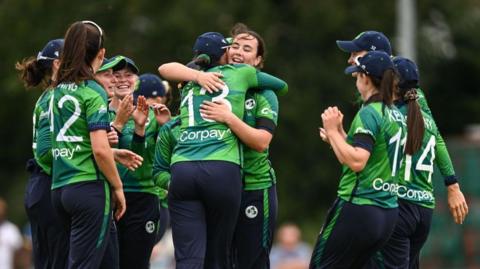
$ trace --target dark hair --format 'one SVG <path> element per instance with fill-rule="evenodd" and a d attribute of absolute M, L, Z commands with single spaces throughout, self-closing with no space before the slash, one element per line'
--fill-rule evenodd
<path fill-rule="evenodd" d="M 94 73 L 91 64 L 102 47 L 104 38 L 101 28 L 94 23 L 89 21 L 77 21 L 69 27 L 66 33 L 64 46 L 57 78 L 57 83 L 68 82 L 73 82 L 78 83 L 83 80 L 94 78 Z"/>
<path fill-rule="evenodd" d="M 247 37 L 250 36 L 251 36 L 256 39 L 258 44 L 256 57 L 261 56 L 262 58 L 260 62 L 257 67 L 259 69 L 263 68 L 266 57 L 266 47 L 264 39 L 256 32 L 252 30 L 246 25 L 242 23 L 236 23 L 232 28 L 230 32 L 231 36 L 235 39 L 236 36 L 242 34 L 247 34 L 248 36 L 241 39 L 252 39 Z"/>
<path fill-rule="evenodd" d="M 374 86 L 378 89 L 379 93 L 379 96 L 383 103 L 389 106 L 393 105 L 393 93 L 396 91 L 397 85 L 398 80 L 396 72 L 392 69 L 388 68 L 390 69 L 386 69 L 383 73 L 383 75 L 381 78 L 369 75 L 366 76 L 369 76 Z"/>
<path fill-rule="evenodd" d="M 23 59 L 21 62 L 16 62 L 15 66 L 16 70 L 20 71 L 19 77 L 27 88 L 35 87 L 41 84 L 44 88 L 50 86 L 51 82 L 52 73 L 52 68 L 53 60 L 37 60 L 36 57 L 31 57 Z"/>
<path fill-rule="evenodd" d="M 422 145 L 425 128 L 424 121 L 420 106 L 417 101 L 418 97 L 417 92 L 415 88 L 400 88 L 399 91 L 400 95 L 403 100 L 407 105 L 407 139 L 405 147 L 405 153 L 411 155 L 415 153 L 420 149 Z"/>
<path fill-rule="evenodd" d="M 210 68 L 213 67 L 219 63 L 212 63 L 211 60 L 210 56 L 206 54 L 197 54 L 199 55 L 195 55 L 191 62 L 188 63 L 187 66 L 193 69 L 198 70 L 205 70 Z"/>

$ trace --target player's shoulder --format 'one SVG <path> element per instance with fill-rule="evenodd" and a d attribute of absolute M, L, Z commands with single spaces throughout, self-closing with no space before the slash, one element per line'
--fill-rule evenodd
<path fill-rule="evenodd" d="M 269 89 L 261 89 L 263 90 L 259 90 L 255 91 L 255 95 L 268 100 L 278 100 L 277 96 L 273 90 Z"/>
<path fill-rule="evenodd" d="M 373 102 L 365 104 L 359 109 L 358 114 L 362 116 L 380 116 L 382 112 L 382 110 L 385 110 L 387 106 L 380 102 Z"/>
<path fill-rule="evenodd" d="M 432 116 L 428 113 L 424 111 L 421 111 L 423 117 L 425 128 L 427 131 L 433 134 L 436 134 L 438 131 L 438 129 L 434 120 Z"/>
<path fill-rule="evenodd" d="M 180 126 L 181 121 L 179 116 L 174 116 L 166 123 L 161 127 L 161 129 L 168 130 L 170 130 Z"/>
<path fill-rule="evenodd" d="M 241 71 L 248 72 L 254 72 L 257 70 L 252 66 L 247 64 L 237 63 L 233 64 L 222 65 L 217 67 L 219 71 L 227 71 L 237 72 Z"/>
<path fill-rule="evenodd" d="M 100 95 L 103 99 L 107 100 L 107 96 L 105 91 L 101 85 L 95 80 L 86 80 L 84 83 L 85 93 L 91 95 L 96 95 L 96 94 Z"/>

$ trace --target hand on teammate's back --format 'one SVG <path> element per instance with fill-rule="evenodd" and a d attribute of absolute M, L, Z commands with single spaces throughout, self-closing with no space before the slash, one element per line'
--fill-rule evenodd
<path fill-rule="evenodd" d="M 233 115 L 229 106 L 224 102 L 219 100 L 219 101 L 212 102 L 208 101 L 204 101 L 200 106 L 200 113 L 204 118 L 218 122 L 226 123 L 227 122 L 229 117 Z"/>
<path fill-rule="evenodd" d="M 196 77 L 196 82 L 204 89 L 208 92 L 211 93 L 219 91 L 225 86 L 225 83 L 220 79 L 224 76 L 220 73 L 216 72 L 202 72 L 200 70 Z"/>

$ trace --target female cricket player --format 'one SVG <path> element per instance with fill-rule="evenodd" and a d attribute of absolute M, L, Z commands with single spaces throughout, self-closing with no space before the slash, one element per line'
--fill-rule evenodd
<path fill-rule="evenodd" d="M 309 268 L 362 268 L 377 250 L 385 244 L 394 228 L 398 214 L 397 196 L 390 190 L 396 185 L 402 152 L 400 144 L 404 136 L 404 117 L 393 105 L 393 98 L 396 77 L 393 65 L 388 54 L 378 51 L 372 51 L 355 60 L 355 65 L 349 67 L 344 71 L 348 74 L 354 73 L 356 78 L 356 86 L 364 103 L 354 118 L 348 134 L 344 132 L 342 124 L 343 114 L 335 107 L 328 107 L 322 115 L 323 127 L 320 131 L 320 136 L 330 144 L 337 158 L 343 167 L 337 197 L 327 216 L 326 221 L 318 237 Z"/>

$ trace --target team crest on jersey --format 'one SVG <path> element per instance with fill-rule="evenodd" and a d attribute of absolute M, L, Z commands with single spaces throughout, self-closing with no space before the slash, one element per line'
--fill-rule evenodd
<path fill-rule="evenodd" d="M 152 221 L 147 221 L 146 226 L 145 224 L 145 228 L 146 232 L 150 234 L 154 232 L 155 230 L 155 223 Z"/>
<path fill-rule="evenodd" d="M 255 206 L 251 205 L 247 207 L 245 211 L 246 216 L 251 219 L 255 218 L 258 214 L 258 210 Z"/>
<path fill-rule="evenodd" d="M 106 106 L 103 105 L 99 108 L 98 113 L 106 113 L 107 111 L 107 110 Z"/>
<path fill-rule="evenodd" d="M 255 100 L 251 98 L 249 100 L 248 98 L 245 102 L 245 108 L 248 110 L 250 110 L 254 108 L 256 104 Z"/>

